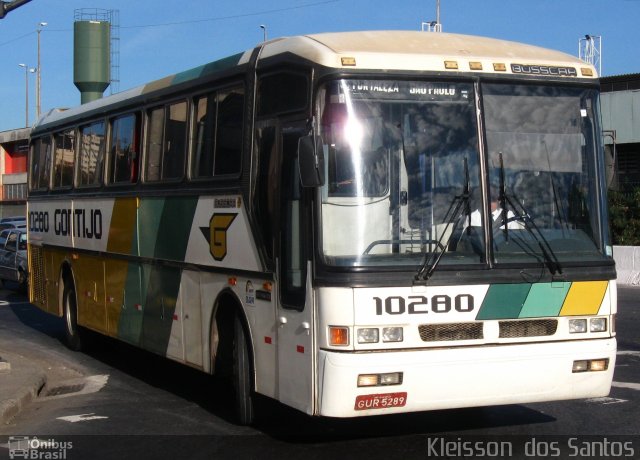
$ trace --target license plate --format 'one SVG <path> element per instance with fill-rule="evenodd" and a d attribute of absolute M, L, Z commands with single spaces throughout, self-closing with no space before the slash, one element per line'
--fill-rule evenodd
<path fill-rule="evenodd" d="M 407 392 L 399 392 L 397 393 L 374 394 L 368 395 L 361 395 L 356 397 L 354 410 L 359 410 L 382 409 L 394 407 L 402 407 L 406 405 L 407 396 Z"/>

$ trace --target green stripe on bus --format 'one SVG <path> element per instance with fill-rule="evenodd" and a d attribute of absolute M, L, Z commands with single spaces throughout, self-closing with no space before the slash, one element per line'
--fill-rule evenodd
<path fill-rule="evenodd" d="M 484 299 L 476 318 L 478 320 L 507 319 L 518 318 L 532 285 L 527 283 L 521 283 L 517 284 L 499 284 L 491 285 Z"/>
<path fill-rule="evenodd" d="M 162 355 L 166 355 L 169 343 L 179 291 L 182 270 L 180 268 L 155 265 L 151 267 L 145 266 L 143 271 L 149 275 L 143 281 L 144 303 L 141 345 L 146 349 Z M 146 219 L 156 230 L 153 240 L 155 244 L 152 256 L 157 259 L 184 261 L 198 199 L 197 197 L 169 197 L 162 200 L 152 200 L 145 209 L 147 213 Z M 141 224 L 141 244 L 147 237 L 145 227 Z M 149 250 L 149 243 L 145 243 L 145 251 Z"/>
<path fill-rule="evenodd" d="M 141 345 L 141 340 L 143 320 L 143 312 L 147 283 L 143 282 L 143 267 L 137 263 L 129 263 L 125 282 L 123 303 L 124 307 L 121 312 L 118 327 L 118 337 L 123 340 L 135 345 Z"/>
<path fill-rule="evenodd" d="M 197 197 L 170 197 L 165 199 L 165 201 L 160 219 L 154 251 L 154 258 L 170 260 L 183 261 L 185 256 L 198 200 Z"/>
<path fill-rule="evenodd" d="M 179 73 L 175 75 L 171 83 L 173 85 L 193 80 L 206 75 L 213 74 L 232 67 L 236 66 L 244 53 L 238 53 L 238 54 L 227 57 L 201 66 L 185 71 Z"/>
<path fill-rule="evenodd" d="M 541 283 L 533 284 L 521 311 L 519 317 L 522 318 L 558 316 L 572 283 L 570 282 L 553 282 L 551 283 Z"/>
<path fill-rule="evenodd" d="M 124 307 L 121 312 L 117 335 L 123 340 L 165 356 L 168 347 L 176 304 L 180 287 L 181 269 L 173 267 L 143 264 L 132 262 L 128 267 L 124 290 Z M 132 252 L 138 252 L 140 256 L 182 262 L 185 256 L 198 199 L 197 197 L 169 197 L 167 198 L 145 198 L 141 200 L 138 210 L 138 230 L 133 239 Z"/>
<path fill-rule="evenodd" d="M 158 231 L 164 207 L 165 198 L 146 198 L 141 200 L 138 212 L 139 238 L 138 244 L 139 250 L 139 256 L 144 257 L 153 257 L 154 255 Z"/>
<path fill-rule="evenodd" d="M 162 355 L 166 355 L 172 328 L 180 283 L 181 275 L 181 269 L 176 267 L 156 266 L 151 267 L 149 280 L 147 285 L 142 328 L 142 345 L 145 349 Z"/>

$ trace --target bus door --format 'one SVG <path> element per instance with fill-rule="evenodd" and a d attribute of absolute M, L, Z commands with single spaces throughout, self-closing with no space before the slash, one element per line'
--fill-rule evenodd
<path fill-rule="evenodd" d="M 310 414 L 313 412 L 314 390 L 314 369 L 315 359 L 313 342 L 314 338 L 313 330 L 314 322 L 312 292 L 310 288 L 308 263 L 311 250 L 310 214 L 305 190 L 301 187 L 297 154 L 298 139 L 305 134 L 304 123 L 290 123 L 281 128 L 279 138 L 281 157 L 279 188 L 279 228 L 275 236 L 277 243 L 276 265 L 278 284 L 278 305 L 276 313 L 276 322 L 278 338 L 278 399 L 284 403 Z"/>

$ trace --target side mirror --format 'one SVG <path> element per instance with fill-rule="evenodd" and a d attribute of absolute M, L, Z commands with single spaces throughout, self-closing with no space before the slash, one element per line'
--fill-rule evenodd
<path fill-rule="evenodd" d="M 316 187 L 321 186 L 325 183 L 324 170 L 324 153 L 321 139 L 318 140 L 317 145 L 314 145 L 314 135 L 308 135 L 300 138 L 298 142 L 298 155 L 300 179 L 303 187 Z"/>

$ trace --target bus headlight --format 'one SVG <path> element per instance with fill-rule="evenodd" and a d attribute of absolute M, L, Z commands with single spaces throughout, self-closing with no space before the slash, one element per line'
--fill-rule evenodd
<path fill-rule="evenodd" d="M 358 343 L 375 343 L 379 342 L 379 332 L 378 328 L 359 328 L 357 331 L 357 337 Z"/>
<path fill-rule="evenodd" d="M 574 333 L 586 333 L 587 331 L 587 320 L 585 319 L 570 319 L 569 322 L 569 332 L 573 334 Z"/>
<path fill-rule="evenodd" d="M 605 318 L 591 318 L 590 321 L 590 331 L 593 332 L 606 332 L 607 328 L 607 319 Z"/>
<path fill-rule="evenodd" d="M 403 327 L 384 327 L 382 330 L 382 338 L 383 342 L 403 342 Z"/>

